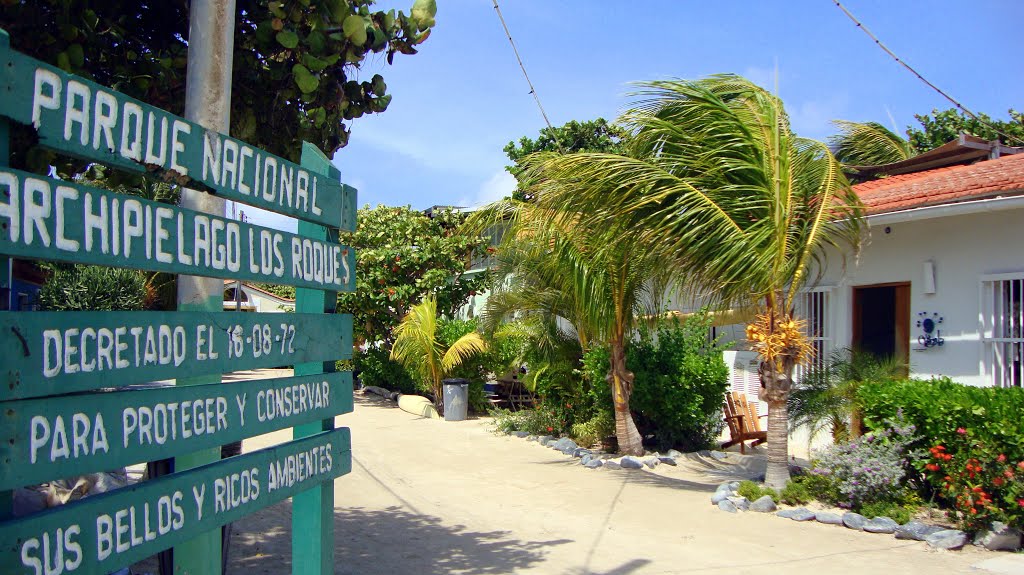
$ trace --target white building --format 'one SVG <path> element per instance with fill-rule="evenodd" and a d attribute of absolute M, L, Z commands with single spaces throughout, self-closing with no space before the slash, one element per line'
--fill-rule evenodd
<path fill-rule="evenodd" d="M 224 279 L 224 295 L 223 310 L 228 311 L 239 310 L 245 312 L 295 312 L 295 300 L 276 295 L 247 283 Z"/>
<path fill-rule="evenodd" d="M 864 169 L 868 176 L 887 175 L 853 186 L 866 207 L 866 237 L 858 256 L 847 256 L 845 268 L 838 254 L 827 258 L 828 266 L 817 283 L 801 296 L 796 313 L 805 319 L 820 362 L 836 348 L 859 348 L 881 355 L 894 355 L 909 363 L 911 378 L 947 376 L 960 383 L 979 386 L 1021 386 L 1024 349 L 1024 314 L 1021 297 L 1024 290 L 1024 154 L 998 155 L 1016 151 L 967 136 L 932 151 L 897 164 Z M 725 352 L 733 389 L 755 399 L 758 393 L 757 359 L 753 352 L 743 351 L 741 342 L 735 351 Z M 801 446 L 807 439 L 805 430 L 794 430 L 794 446 Z M 742 326 L 735 326 L 727 335 L 742 339 Z M 759 412 L 766 415 L 768 407 L 761 402 Z"/>
<path fill-rule="evenodd" d="M 967 165 L 944 165 L 979 155 L 997 155 L 1007 149 L 966 137 L 910 160 L 876 169 L 890 175 L 853 186 L 866 206 L 868 234 L 860 255 L 843 269 L 833 257 L 820 282 L 803 297 L 801 311 L 823 351 L 836 346 L 859 348 L 880 355 L 894 355 L 909 362 L 911 377 L 948 376 L 961 383 L 982 386 L 1021 386 L 1022 326 L 1022 288 L 1024 284 L 1024 245 L 1021 241 L 1024 218 L 1024 154 L 1008 155 Z"/>

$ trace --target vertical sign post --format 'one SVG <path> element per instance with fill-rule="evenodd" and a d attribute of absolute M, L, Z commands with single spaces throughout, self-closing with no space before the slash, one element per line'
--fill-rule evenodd
<path fill-rule="evenodd" d="M 6 297 L 6 304 L 0 300 L 0 310 L 10 311 L 12 294 L 11 259 L 7 257 L 0 257 L 0 298 Z M 0 116 L 0 166 L 7 166 L 9 158 L 9 136 L 8 121 Z M 9 490 L 0 490 L 0 520 L 11 516 L 13 503 L 13 492 Z M 0 49 L 9 49 L 9 36 L 6 31 L 0 30 Z M 8 289 L 4 295 L 4 288 Z"/>
<path fill-rule="evenodd" d="M 325 482 L 293 497 L 292 538 L 292 575 L 317 575 L 333 572 L 333 557 L 334 539 L 333 535 L 334 489 L 333 483 Z M 336 313 L 337 292 L 300 288 L 296 288 L 296 312 L 307 313 Z M 300 165 L 329 179 L 339 179 L 340 173 L 317 147 L 307 142 L 303 142 Z M 337 231 L 318 224 L 300 221 L 298 225 L 298 235 L 312 239 L 336 243 L 338 239 Z M 294 427 L 293 438 L 298 439 L 334 429 L 334 417 Z M 295 376 L 335 372 L 335 361 L 302 363 L 294 366 Z"/>
<path fill-rule="evenodd" d="M 235 0 L 193 0 L 189 12 L 190 19 L 186 90 L 185 117 L 207 129 L 229 134 Z M 216 528 L 174 548 L 175 574 L 220 573 L 222 561 L 222 531 Z M 184 311 L 221 311 L 223 307 L 223 282 L 215 278 L 192 276 L 178 276 L 177 309 Z M 222 198 L 185 187 L 182 191 L 180 206 L 201 212 L 223 216 L 225 203 Z M 175 461 L 175 471 L 180 471 L 220 460 L 220 448 L 211 448 L 178 457 Z M 178 385 L 184 386 L 218 383 L 221 378 L 220 374 L 176 380 Z"/>

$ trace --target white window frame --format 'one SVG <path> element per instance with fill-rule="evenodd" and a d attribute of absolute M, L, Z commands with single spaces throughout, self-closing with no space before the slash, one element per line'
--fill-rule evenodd
<path fill-rule="evenodd" d="M 1024 355 L 1024 301 L 1017 302 L 1016 309 L 1007 308 L 1004 297 L 1009 296 L 1012 307 L 1013 289 L 1018 290 L 1018 299 L 1024 294 L 1024 271 L 1018 272 L 982 275 L 980 285 L 979 318 L 980 322 L 981 356 L 980 366 L 983 377 L 996 387 L 1021 387 L 1024 383 L 1020 366 Z M 1017 364 L 1017 370 L 1013 369 L 1013 364 Z"/>
<path fill-rule="evenodd" d="M 795 375 L 795 379 L 799 380 L 811 367 L 823 367 L 828 361 L 835 347 L 836 301 L 836 291 L 835 286 L 819 286 L 803 290 L 799 293 L 795 308 L 797 318 L 806 321 L 804 334 L 816 352 L 815 357 L 811 359 L 810 366 L 802 365 L 798 366 Z"/>

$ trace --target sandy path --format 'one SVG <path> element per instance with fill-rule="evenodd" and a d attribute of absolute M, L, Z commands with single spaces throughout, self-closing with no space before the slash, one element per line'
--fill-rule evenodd
<path fill-rule="evenodd" d="M 355 413 L 339 417 L 337 423 L 353 429 L 353 473 L 336 480 L 336 574 L 488 574 L 511 573 L 564 574 L 786 574 L 863 573 L 881 569 L 900 574 L 979 573 L 969 566 L 995 555 L 981 551 L 936 552 L 922 544 L 818 524 L 803 524 L 767 515 L 723 513 L 708 503 L 711 492 L 725 477 L 722 467 L 696 460 L 677 468 L 661 465 L 654 471 L 586 470 L 564 455 L 518 438 L 492 435 L 484 420 L 449 422 L 421 419 L 357 393 Z M 286 502 L 255 514 L 235 524 L 230 574 L 290 574 L 290 505 Z M 246 440 L 246 451 L 289 439 L 286 431 Z"/>

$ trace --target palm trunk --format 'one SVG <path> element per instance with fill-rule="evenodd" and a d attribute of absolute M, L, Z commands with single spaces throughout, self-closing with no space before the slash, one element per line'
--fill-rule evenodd
<path fill-rule="evenodd" d="M 768 401 L 767 444 L 768 459 L 765 478 L 765 486 L 778 490 L 783 489 L 789 481 L 788 452 L 788 410 L 786 401 Z"/>
<path fill-rule="evenodd" d="M 633 388 L 634 374 L 626 369 L 624 345 L 620 342 L 611 344 L 609 383 L 611 385 L 616 425 L 616 434 L 619 452 L 624 455 L 643 455 L 642 439 L 634 423 L 629 406 L 629 401 Z"/>
<path fill-rule="evenodd" d="M 863 417 L 859 406 L 855 403 L 850 412 L 850 430 L 849 435 L 851 440 L 861 437 L 863 429 Z"/>
<path fill-rule="evenodd" d="M 778 490 L 784 489 L 790 478 L 788 456 L 788 415 L 787 400 L 791 386 L 793 367 L 792 358 L 781 358 L 781 374 L 777 369 L 775 362 L 763 362 L 761 372 L 762 387 L 760 398 L 768 404 L 767 438 L 768 456 L 765 479 L 766 486 Z"/>

